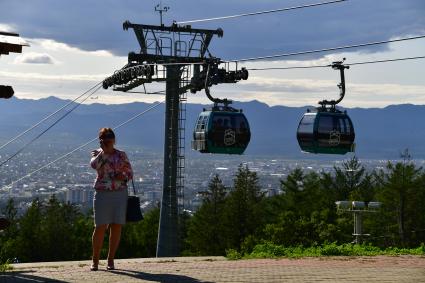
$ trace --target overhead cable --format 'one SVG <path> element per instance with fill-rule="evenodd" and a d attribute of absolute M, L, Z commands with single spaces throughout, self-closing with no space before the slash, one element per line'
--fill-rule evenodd
<path fill-rule="evenodd" d="M 412 40 L 420 39 L 425 38 L 425 35 L 417 35 L 419 36 L 414 36 L 402 38 L 380 41 L 371 42 L 359 44 L 341 46 L 339 47 L 335 47 L 320 49 L 305 51 L 296 52 L 279 54 L 264 56 L 255 57 L 247 58 L 233 60 L 229 60 L 226 62 L 239 62 L 254 61 L 286 57 L 309 54 L 326 52 L 328 51 L 332 51 L 355 48 L 371 46 L 384 44 Z"/>
<path fill-rule="evenodd" d="M 66 112 L 53 123 L 48 127 L 37 135 L 32 139 L 26 143 L 19 149 L 13 154 L 7 158 L 7 159 L 0 163 L 0 168 L 3 166 L 22 152 L 29 146 L 37 140 L 46 133 L 57 124 L 71 113 L 101 88 L 101 86 L 99 86 L 82 100 L 75 105 L 69 110 Z"/>
<path fill-rule="evenodd" d="M 363 65 L 370 64 L 383 63 L 392 62 L 403 61 L 412 60 L 425 59 L 425 56 L 416 56 L 414 57 L 409 57 L 390 59 L 380 60 L 368 61 L 349 63 L 345 63 L 344 65 L 348 66 Z M 323 65 L 303 66 L 281 67 L 275 67 L 253 68 L 247 68 L 247 70 L 252 71 L 257 71 L 278 70 L 282 70 L 303 69 L 324 68 L 329 67 L 333 65 L 329 64 L 327 65 Z"/>
<path fill-rule="evenodd" d="M 263 11 L 247 13 L 233 15 L 202 19 L 194 20 L 182 21 L 176 22 L 177 25 L 203 22 L 204 22 L 230 19 L 242 17 L 258 15 L 265 14 L 280 12 L 282 12 L 299 9 L 305 8 L 309 8 L 319 6 L 338 3 L 347 1 L 349 0 L 333 0 L 335 1 L 331 1 L 309 4 L 291 7 L 276 9 Z"/>
<path fill-rule="evenodd" d="M 43 118 L 39 121 L 30 127 L 11 139 L 4 144 L 0 146 L 0 150 L 18 139 L 29 132 L 37 127 L 67 107 L 97 87 L 102 83 L 100 82 L 89 89 L 88 90 L 62 106 L 58 109 L 52 113 Z"/>
<path fill-rule="evenodd" d="M 352 63 L 346 64 L 350 66 L 359 65 L 370 64 L 379 63 L 394 62 L 399 61 L 414 60 L 421 59 L 425 59 L 425 56 L 418 56 L 414 57 L 410 57 L 391 59 L 381 60 L 369 61 Z"/>
<path fill-rule="evenodd" d="M 69 152 L 48 163 L 18 179 L 3 187 L 3 189 L 11 188 L 12 186 L 18 182 L 23 180 L 44 169 L 64 159 L 65 159 L 77 151 L 82 149 L 83 148 L 96 141 L 99 138 L 94 138 L 81 145 Z M 141 112 L 120 124 L 117 125 L 112 129 L 116 130 L 122 127 L 136 119 L 141 116 L 156 108 L 166 101 L 164 100 L 165 101 L 158 102 L 147 109 Z"/>

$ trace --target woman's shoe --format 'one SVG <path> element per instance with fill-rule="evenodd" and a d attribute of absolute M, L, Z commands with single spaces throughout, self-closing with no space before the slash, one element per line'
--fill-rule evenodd
<path fill-rule="evenodd" d="M 108 260 L 108 263 L 106 269 L 109 270 L 115 270 L 113 259 L 112 261 Z"/>
<path fill-rule="evenodd" d="M 98 265 L 96 264 L 92 264 L 90 268 L 91 271 L 97 271 L 98 269 Z"/>

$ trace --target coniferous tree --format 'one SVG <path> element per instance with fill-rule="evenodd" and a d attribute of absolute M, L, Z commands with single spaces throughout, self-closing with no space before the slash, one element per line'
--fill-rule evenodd
<path fill-rule="evenodd" d="M 53 194 L 44 206 L 41 227 L 42 225 L 43 253 L 44 260 L 54 261 L 61 260 L 68 260 L 75 259 L 80 251 L 74 249 L 73 244 L 75 240 L 74 235 L 74 224 L 79 216 L 79 211 L 74 205 L 67 203 L 61 203 Z"/>
<path fill-rule="evenodd" d="M 156 253 L 156 247 L 158 232 L 158 226 L 159 222 L 160 212 L 159 207 L 151 210 L 144 214 L 144 218 L 142 221 L 135 223 L 131 223 L 124 225 L 121 238 L 120 246 L 117 252 L 117 258 L 149 257 L 155 257 Z M 105 248 L 105 254 L 106 252 L 106 246 Z"/>
<path fill-rule="evenodd" d="M 18 234 L 18 229 L 17 220 L 18 222 L 17 213 L 17 208 L 15 207 L 15 203 L 12 198 L 8 200 L 6 205 L 2 212 L 6 219 L 10 222 L 10 226 L 5 230 L 0 233 L 0 263 L 3 263 L 16 257 L 16 254 L 14 250 L 16 246 L 16 238 Z"/>
<path fill-rule="evenodd" d="M 189 224 L 188 231 L 187 244 L 192 252 L 199 255 L 223 255 L 225 251 L 225 244 L 223 220 L 223 213 L 225 198 L 227 191 L 218 175 L 215 175 L 208 185 L 208 190 L 203 193 L 203 203 L 196 213 L 194 215 Z"/>
<path fill-rule="evenodd" d="M 93 214 L 90 210 L 88 213 L 84 214 L 80 212 L 74 221 L 73 225 L 72 234 L 72 242 L 71 244 L 73 256 L 72 255 L 73 260 L 83 260 L 90 259 L 92 254 L 92 236 L 94 225 L 94 221 L 92 217 Z"/>
<path fill-rule="evenodd" d="M 335 175 L 335 180 L 334 182 L 336 197 L 339 200 L 350 200 L 354 193 L 357 196 L 362 197 L 361 194 L 365 194 L 365 190 L 369 189 L 365 183 L 366 173 L 366 169 L 362 166 L 357 157 L 354 157 L 347 161 L 343 162 L 341 167 L 334 167 Z"/>
<path fill-rule="evenodd" d="M 416 196 L 421 183 L 421 174 L 422 168 L 418 168 L 414 163 L 409 160 L 405 160 L 404 162 L 398 162 L 394 164 L 389 162 L 386 167 L 387 172 L 381 172 L 378 176 L 380 184 L 379 193 L 379 198 L 383 204 L 384 209 L 383 213 L 389 221 L 387 222 L 388 232 L 393 233 L 397 233 L 401 245 L 404 246 L 408 245 L 410 234 L 408 231 L 412 231 L 412 225 L 416 222 L 413 217 L 416 213 L 416 205 L 422 205 L 416 202 Z"/>
<path fill-rule="evenodd" d="M 17 213 L 17 209 L 14 201 L 11 197 L 7 202 L 7 203 L 1 214 L 3 214 L 6 219 L 10 222 L 10 225 L 2 234 L 4 238 L 12 238 L 16 236 L 17 230 L 17 220 L 18 222 Z"/>
<path fill-rule="evenodd" d="M 408 199 L 410 214 L 409 221 L 411 246 L 417 246 L 425 242 L 425 173 L 422 171 L 417 181 L 415 188 L 409 196 Z"/>
<path fill-rule="evenodd" d="M 22 217 L 19 221 L 19 234 L 17 238 L 16 254 L 16 258 L 20 261 L 25 262 L 35 262 L 44 260 L 43 253 L 44 248 L 43 241 L 42 229 L 43 217 L 43 205 L 42 201 L 37 198 L 32 201 L 30 206 Z"/>
<path fill-rule="evenodd" d="M 234 180 L 234 187 L 226 199 L 223 216 L 225 236 L 227 244 L 227 248 L 231 248 L 239 250 L 243 248 L 250 249 L 254 243 L 256 236 L 263 230 L 263 218 L 261 206 L 264 194 L 261 191 L 257 174 L 254 172 L 250 171 L 248 167 L 240 165 L 238 169 L 238 172 Z"/>
<path fill-rule="evenodd" d="M 333 189 L 334 179 L 331 174 L 326 173 L 318 174 L 314 172 L 304 173 L 302 169 L 298 168 L 289 174 L 281 183 L 282 195 L 275 197 L 282 203 L 279 218 L 273 223 L 267 223 L 264 232 L 265 239 L 269 241 L 287 246 L 302 245 L 312 245 L 329 242 L 344 240 L 343 236 L 348 227 L 344 223 L 342 232 L 339 226 L 340 220 L 336 212 L 335 203 L 337 197 Z"/>

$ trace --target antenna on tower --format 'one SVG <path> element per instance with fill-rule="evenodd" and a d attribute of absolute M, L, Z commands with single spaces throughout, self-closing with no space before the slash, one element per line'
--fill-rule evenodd
<path fill-rule="evenodd" d="M 162 27 L 163 23 L 163 13 L 168 11 L 171 8 L 168 6 L 163 6 L 162 4 L 162 0 L 160 2 L 160 3 L 155 6 L 155 11 L 159 13 L 160 17 L 160 24 Z"/>

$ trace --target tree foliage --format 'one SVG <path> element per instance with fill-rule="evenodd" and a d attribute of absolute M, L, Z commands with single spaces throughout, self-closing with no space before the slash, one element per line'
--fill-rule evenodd
<path fill-rule="evenodd" d="M 13 199 L 9 201 L 2 213 L 13 223 L 7 230 L 0 234 L 0 262 L 14 261 L 25 262 L 50 261 L 82 260 L 91 258 L 91 237 L 94 228 L 92 214 L 84 214 L 74 205 L 67 203 L 60 202 L 54 196 L 45 202 L 35 198 L 29 207 L 21 217 L 17 218 L 17 212 Z M 159 219 L 159 209 L 154 209 L 145 214 L 144 221 L 134 224 L 125 225 L 122 236 L 121 246 L 118 252 L 118 257 L 155 257 L 157 232 Z M 105 258 L 107 252 L 107 236 L 102 254 Z"/>
<path fill-rule="evenodd" d="M 210 232 L 212 222 L 210 218 L 212 213 L 206 200 L 192 218 L 188 228 L 197 232 L 187 239 L 192 252 L 203 255 L 216 254 L 225 254 L 226 250 L 244 254 L 250 253 L 257 244 L 270 243 L 287 247 L 312 247 L 333 244 L 337 245 L 349 243 L 353 240 L 353 214 L 337 212 L 335 202 L 339 200 L 353 200 L 369 202 L 378 201 L 383 203 L 383 207 L 378 212 L 369 214 L 364 217 L 364 231 L 372 236 L 364 238 L 365 243 L 383 248 L 390 247 L 416 247 L 425 242 L 425 172 L 410 161 L 390 163 L 382 170 L 368 171 L 355 157 L 344 162 L 339 167 L 335 166 L 333 172 L 324 173 L 306 172 L 299 168 L 292 171 L 281 183 L 281 194 L 267 198 L 263 198 L 258 181 L 258 177 L 246 167 L 240 167 L 233 186 L 222 201 L 223 205 L 220 223 L 212 224 L 217 226 L 224 225 L 219 234 L 225 240 L 212 242 Z M 214 254 L 208 249 L 215 245 Z"/>
<path fill-rule="evenodd" d="M 242 254 L 251 254 L 257 246 L 278 247 L 288 250 L 304 248 L 320 250 L 324 247 L 339 247 L 353 241 L 353 214 L 337 212 L 335 202 L 339 200 L 378 201 L 384 204 L 379 211 L 364 216 L 364 232 L 371 235 L 364 238 L 365 244 L 382 248 L 395 247 L 408 249 L 417 247 L 425 242 L 425 171 L 408 159 L 394 163 L 390 162 L 380 170 L 367 170 L 356 157 L 334 167 L 333 172 L 306 172 L 299 168 L 294 170 L 281 181 L 280 193 L 272 197 L 265 197 L 257 175 L 246 166 L 240 165 L 231 187 L 225 187 L 217 174 L 211 179 L 207 191 L 203 193 L 203 204 L 193 215 L 185 212 L 180 218 L 180 234 L 182 253 L 186 255 L 223 255 L 227 253 Z M 1 213 L 9 219 L 11 226 L 0 234 L 0 262 L 17 259 L 21 262 L 89 259 L 91 255 L 91 237 L 93 230 L 92 213 L 84 214 L 74 205 L 60 202 L 54 196 L 49 201 L 34 200 L 23 215 L 19 216 L 13 200 L 9 200 Z M 117 257 L 122 258 L 155 256 L 159 217 L 159 208 L 146 212 L 144 221 L 138 223 L 125 225 Z M 105 258 L 107 251 L 107 238 L 102 253 Z"/>
<path fill-rule="evenodd" d="M 190 220 L 190 224 L 188 228 L 188 233 L 186 241 L 193 254 L 222 255 L 226 245 L 226 240 L 223 232 L 225 227 L 223 221 L 224 202 L 227 190 L 218 176 L 216 174 L 209 183 L 207 192 L 204 192 L 203 200 L 203 204 Z"/>

